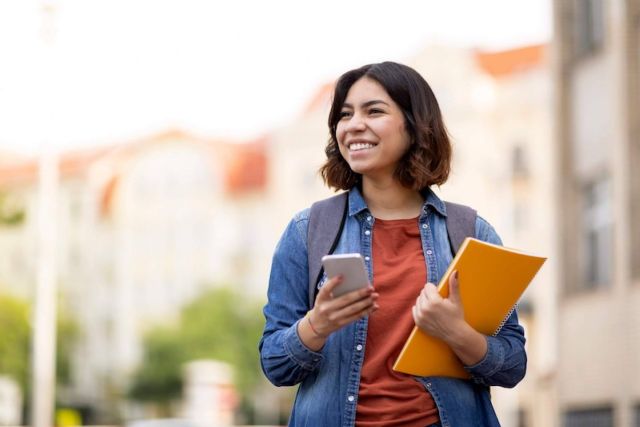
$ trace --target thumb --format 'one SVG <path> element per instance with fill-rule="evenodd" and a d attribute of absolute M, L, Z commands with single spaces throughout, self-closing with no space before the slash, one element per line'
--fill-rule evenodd
<path fill-rule="evenodd" d="M 458 274 L 457 270 L 450 275 L 449 280 L 449 297 L 450 301 L 456 305 L 460 303 L 459 283 L 458 278 Z"/>
<path fill-rule="evenodd" d="M 321 293 L 324 295 L 331 295 L 332 291 L 341 283 L 343 279 L 343 275 L 337 275 L 327 280 L 319 290 L 319 294 Z"/>

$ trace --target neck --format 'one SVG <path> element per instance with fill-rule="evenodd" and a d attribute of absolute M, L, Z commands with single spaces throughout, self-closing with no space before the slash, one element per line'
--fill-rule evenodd
<path fill-rule="evenodd" d="M 362 183 L 363 196 L 373 216 L 380 219 L 405 219 L 414 218 L 420 215 L 421 210 L 424 200 L 420 192 L 404 187 L 393 178 L 383 182 L 370 180 L 364 177 Z"/>

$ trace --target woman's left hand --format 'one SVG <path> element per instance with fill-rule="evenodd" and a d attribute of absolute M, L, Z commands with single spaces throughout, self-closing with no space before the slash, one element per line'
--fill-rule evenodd
<path fill-rule="evenodd" d="M 426 284 L 417 299 L 413 311 L 414 320 L 417 326 L 429 335 L 445 340 L 453 335 L 465 324 L 463 307 L 460 297 L 457 276 L 457 271 L 449 277 L 449 298 L 443 298 L 439 293 L 435 284 L 431 283 Z"/>
<path fill-rule="evenodd" d="M 456 270 L 449 277 L 449 298 L 442 298 L 434 284 L 428 282 L 421 292 L 413 309 L 413 317 L 416 324 L 421 330 L 430 335 L 441 339 L 447 343 L 465 365 L 474 365 L 483 359 L 487 351 L 486 337 L 472 328 L 464 319 L 464 312 L 459 290 L 458 275 Z"/>

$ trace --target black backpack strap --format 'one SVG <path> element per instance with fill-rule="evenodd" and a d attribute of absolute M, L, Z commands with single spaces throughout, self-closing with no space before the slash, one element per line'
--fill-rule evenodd
<path fill-rule="evenodd" d="M 475 237 L 475 226 L 477 214 L 476 210 L 464 205 L 449 202 L 445 202 L 447 215 L 446 222 L 449 240 L 453 254 L 455 255 L 464 241 L 466 237 Z"/>
<path fill-rule="evenodd" d="M 316 202 L 311 206 L 310 211 L 307 238 L 308 265 L 309 267 L 309 307 L 313 307 L 317 290 L 317 285 L 321 278 L 324 271 L 322 266 L 321 259 L 324 255 L 333 253 L 339 241 L 340 236 L 343 230 L 348 208 L 348 192 L 344 192 L 335 196 Z"/>

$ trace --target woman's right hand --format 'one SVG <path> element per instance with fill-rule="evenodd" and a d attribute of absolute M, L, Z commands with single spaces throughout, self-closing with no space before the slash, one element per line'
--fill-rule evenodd
<path fill-rule="evenodd" d="M 312 350 L 316 351 L 322 348 L 328 336 L 335 331 L 352 322 L 360 319 L 372 313 L 379 308 L 376 301 L 379 296 L 371 286 L 353 291 L 338 297 L 333 297 L 332 291 L 342 282 L 342 277 L 338 276 L 328 280 L 319 290 L 314 307 L 298 325 L 298 332 L 304 344 Z"/>

